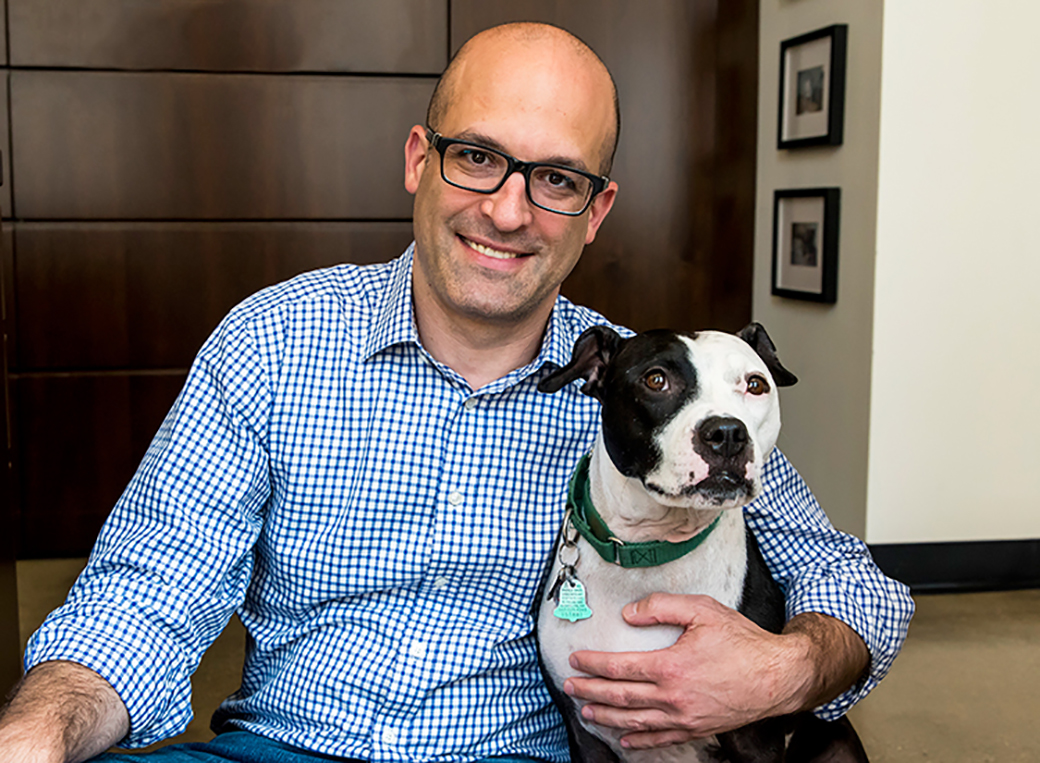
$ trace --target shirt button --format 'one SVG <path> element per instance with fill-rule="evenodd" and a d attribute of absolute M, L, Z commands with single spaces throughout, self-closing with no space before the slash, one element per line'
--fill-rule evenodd
<path fill-rule="evenodd" d="M 448 585 L 449 581 L 446 577 L 441 576 L 435 579 L 432 584 L 433 589 L 438 590 Z"/>
<path fill-rule="evenodd" d="M 473 410 L 478 404 L 478 399 L 475 397 L 470 397 L 465 400 L 464 404 L 464 408 L 468 411 Z"/>
<path fill-rule="evenodd" d="M 449 493 L 448 498 L 449 503 L 453 506 L 458 506 L 464 501 L 463 496 L 461 492 L 456 490 Z"/>
<path fill-rule="evenodd" d="M 426 646 L 423 642 L 415 641 L 410 644 L 408 652 L 411 657 L 418 659 L 425 657 L 426 653 Z"/>
<path fill-rule="evenodd" d="M 397 743 L 399 735 L 396 729 L 387 728 L 383 730 L 381 737 L 382 743 L 389 745 L 393 745 Z"/>

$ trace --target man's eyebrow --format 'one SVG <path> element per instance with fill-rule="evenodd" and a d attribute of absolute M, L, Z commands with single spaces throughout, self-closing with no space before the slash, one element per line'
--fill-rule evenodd
<path fill-rule="evenodd" d="M 490 148 L 505 154 L 512 156 L 506 148 L 494 138 L 475 131 L 467 130 L 453 137 L 459 140 L 475 143 L 485 147 Z M 555 164 L 580 170 L 587 172 L 591 172 L 582 160 L 570 157 L 557 155 L 535 160 L 535 163 Z"/>

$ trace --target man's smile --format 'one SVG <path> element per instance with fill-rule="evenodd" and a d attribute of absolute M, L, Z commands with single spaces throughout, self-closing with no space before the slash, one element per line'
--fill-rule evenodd
<path fill-rule="evenodd" d="M 496 259 L 505 260 L 528 256 L 532 254 L 531 252 L 513 252 L 496 249 L 469 239 L 459 234 L 459 238 L 468 246 L 483 255 Z"/>

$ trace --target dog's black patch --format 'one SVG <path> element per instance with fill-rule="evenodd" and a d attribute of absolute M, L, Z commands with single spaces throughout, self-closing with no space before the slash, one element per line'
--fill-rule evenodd
<path fill-rule="evenodd" d="M 537 386 L 541 392 L 554 392 L 573 380 L 585 379 L 582 392 L 602 402 L 604 443 L 613 464 L 624 476 L 642 479 L 656 468 L 662 456 L 654 441 L 643 434 L 656 432 L 665 426 L 698 391 L 697 371 L 690 361 L 688 347 L 682 340 L 683 334 L 668 330 L 651 330 L 625 340 L 607 326 L 594 326 L 582 333 L 576 342 L 570 363 L 545 377 Z M 651 374 L 659 374 L 665 385 L 658 389 L 648 381 Z M 684 334 L 691 338 L 696 338 L 696 334 Z"/>
<path fill-rule="evenodd" d="M 697 372 L 690 360 L 688 347 L 675 332 L 663 330 L 645 332 L 625 341 L 607 367 L 602 386 L 604 444 L 613 464 L 624 476 L 642 479 L 657 467 L 662 457 L 654 437 L 646 437 L 647 432 L 658 432 L 667 425 L 689 400 L 699 393 Z M 653 374 L 661 374 L 665 382 L 664 389 L 655 389 L 648 381 Z"/>

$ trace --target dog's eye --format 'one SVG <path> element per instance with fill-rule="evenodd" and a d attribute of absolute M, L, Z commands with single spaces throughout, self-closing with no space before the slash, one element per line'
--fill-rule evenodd
<path fill-rule="evenodd" d="M 653 369 L 646 374 L 643 380 L 645 385 L 652 390 L 659 392 L 668 389 L 668 380 L 666 375 L 661 369 Z"/>
<path fill-rule="evenodd" d="M 762 375 L 754 374 L 747 379 L 747 392 L 753 395 L 761 395 L 766 394 L 771 390 L 767 381 Z"/>

